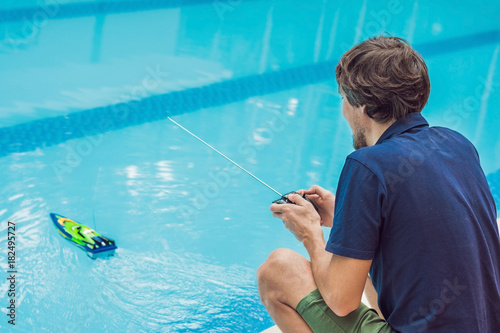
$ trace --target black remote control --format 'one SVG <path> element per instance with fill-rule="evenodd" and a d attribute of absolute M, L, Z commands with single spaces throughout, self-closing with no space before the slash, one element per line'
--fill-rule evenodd
<path fill-rule="evenodd" d="M 316 210 L 318 210 L 317 209 L 313 202 L 309 199 L 308 199 L 306 195 L 304 194 L 301 195 L 300 193 L 293 191 L 283 195 L 281 198 L 274 201 L 273 202 L 273 203 L 280 204 L 296 204 L 288 199 L 288 195 L 293 194 L 298 194 L 302 196 L 305 200 L 311 203 Z"/>

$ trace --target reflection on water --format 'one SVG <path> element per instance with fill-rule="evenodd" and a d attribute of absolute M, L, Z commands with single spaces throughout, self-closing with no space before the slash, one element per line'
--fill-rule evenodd
<path fill-rule="evenodd" d="M 77 166 L 61 180 L 50 166 L 51 162 L 63 159 L 67 151 L 61 146 L 47 148 L 44 154 L 16 154 L 1 159 L 0 177 L 9 181 L 1 190 L 0 233 L 6 233 L 8 219 L 16 222 L 18 270 L 16 302 L 19 321 L 16 329 L 20 332 L 31 332 L 35 326 L 46 332 L 125 331 L 130 332 L 182 332 L 187 331 L 212 332 L 247 332 L 264 329 L 272 323 L 258 299 L 255 280 L 255 267 L 243 264 L 225 262 L 224 255 L 213 261 L 213 254 L 205 255 L 218 241 L 207 236 L 214 232 L 225 238 L 229 236 L 216 227 L 217 222 L 206 218 L 203 225 L 212 226 L 210 231 L 193 221 L 182 220 L 175 211 L 190 194 L 189 185 L 182 182 L 198 172 L 196 159 L 185 154 L 187 147 L 184 142 L 151 135 L 151 131 L 134 129 L 126 134 L 117 132 L 119 141 L 122 136 L 132 137 L 132 146 L 116 151 L 114 137 L 110 136 Z M 96 216 L 95 227 L 97 231 L 116 240 L 118 248 L 115 257 L 93 261 L 82 251 L 60 236 L 49 218 L 50 211 L 63 214 L 93 228 L 92 214 Z M 159 138 L 170 146 L 177 146 L 181 149 L 166 149 L 155 156 L 158 150 L 153 142 Z M 0 295 L 5 296 L 8 282 L 3 279 L 0 284 Z M 0 248 L 7 248 L 6 237 L 1 236 Z M 1 255 L 0 260 L 2 268 L 6 268 L 5 256 Z M 0 328 L 5 328 L 5 321 L 0 321 Z M 148 137 L 152 142 L 143 147 Z M 101 175 L 98 185 L 96 181 L 100 171 Z M 164 125 L 156 126 L 160 131 Z"/>
<path fill-rule="evenodd" d="M 10 196 L 8 209 L 3 209 L 0 214 L 3 218 L 0 229 L 3 234 L 6 230 L 7 220 L 16 221 L 18 272 L 16 301 L 19 319 L 17 328 L 22 332 L 32 331 L 32 327 L 38 327 L 47 332 L 70 332 L 99 331 L 166 332 L 194 331 L 241 332 L 253 330 L 251 322 L 255 320 L 264 321 L 267 316 L 261 306 L 257 296 L 254 269 L 237 265 L 226 266 L 207 263 L 203 256 L 177 252 L 164 247 L 158 247 L 152 251 L 134 251 L 129 248 L 126 240 L 118 241 L 116 256 L 106 260 L 91 260 L 81 251 L 59 236 L 49 219 L 49 211 L 43 197 L 30 197 L 36 193 L 26 192 Z M 140 243 L 162 235 L 155 234 L 156 225 L 152 225 L 149 237 L 133 238 Z M 169 164 L 164 161 L 155 164 L 158 172 L 166 172 Z M 0 289 L 3 300 L 7 289 L 7 282 L 2 281 Z M 7 248 L 6 237 L 0 237 L 0 248 Z M 2 269 L 6 265 L 5 256 L 1 256 Z M 139 173 L 134 171 L 134 178 L 140 178 Z M 75 203 L 74 198 L 69 197 L 68 201 Z M 245 316 L 249 316 L 252 320 L 245 320 Z M 235 317 L 235 311 L 241 314 Z"/>

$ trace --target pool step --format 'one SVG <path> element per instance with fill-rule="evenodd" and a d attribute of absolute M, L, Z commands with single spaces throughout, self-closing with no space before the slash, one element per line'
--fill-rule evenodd
<path fill-rule="evenodd" d="M 281 333 L 280 329 L 275 325 L 276 326 L 273 326 L 261 332 L 262 333 Z"/>

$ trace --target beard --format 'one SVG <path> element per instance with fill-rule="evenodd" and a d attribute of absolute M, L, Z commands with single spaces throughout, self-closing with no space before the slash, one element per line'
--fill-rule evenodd
<path fill-rule="evenodd" d="M 355 150 L 366 147 L 368 146 L 366 138 L 364 129 L 360 129 L 353 133 L 353 146 Z"/>

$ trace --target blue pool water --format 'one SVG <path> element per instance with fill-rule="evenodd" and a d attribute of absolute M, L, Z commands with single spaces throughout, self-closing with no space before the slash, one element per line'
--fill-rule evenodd
<path fill-rule="evenodd" d="M 350 130 L 341 112 L 333 70 L 342 53 L 358 41 L 383 32 L 405 38 L 427 59 L 433 91 L 423 113 L 432 125 L 446 126 L 461 132 L 476 145 L 496 201 L 500 205 L 500 76 L 499 72 L 500 28 L 496 22 L 500 9 L 496 1 L 482 1 L 478 8 L 451 1 L 291 1 L 226 0 L 204 1 L 21 1 L 0 3 L 0 149 L 0 257 L 1 331 L 35 332 L 259 332 L 274 324 L 258 299 L 255 271 L 273 249 L 286 246 L 306 255 L 300 244 L 267 209 L 277 195 L 245 174 L 230 167 L 228 162 L 167 120 L 167 114 L 283 193 L 317 184 L 334 191 L 346 155 L 352 151 Z M 118 248 L 115 258 L 93 261 L 59 236 L 48 217 L 54 211 L 93 227 L 98 231 L 116 240 Z M 16 327 L 7 323 L 7 221 L 16 221 Z"/>

